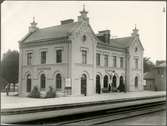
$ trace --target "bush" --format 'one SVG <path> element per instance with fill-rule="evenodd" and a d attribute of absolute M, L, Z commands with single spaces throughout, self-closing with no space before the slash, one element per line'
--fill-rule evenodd
<path fill-rule="evenodd" d="M 36 98 L 40 98 L 40 93 L 37 87 L 35 86 L 34 86 L 32 91 L 31 92 L 28 96 L 29 97 Z"/>
<path fill-rule="evenodd" d="M 45 98 L 52 98 L 56 97 L 56 93 L 54 92 L 52 87 L 49 87 L 49 90 L 46 95 Z"/>

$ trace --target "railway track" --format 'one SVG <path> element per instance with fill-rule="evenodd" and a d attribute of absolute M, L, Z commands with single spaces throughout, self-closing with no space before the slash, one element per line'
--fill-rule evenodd
<path fill-rule="evenodd" d="M 39 120 L 28 122 L 20 123 L 23 124 L 44 124 L 60 126 L 72 126 L 81 125 L 79 126 L 86 125 L 86 126 L 93 125 L 98 125 L 107 123 L 112 121 L 121 119 L 128 118 L 141 115 L 155 112 L 165 110 L 166 108 L 165 101 L 161 101 L 163 102 L 145 103 L 147 104 L 136 105 L 125 107 L 110 109 L 99 111 L 94 112 L 90 112 L 79 114 L 72 115 L 60 117 L 48 119 Z"/>

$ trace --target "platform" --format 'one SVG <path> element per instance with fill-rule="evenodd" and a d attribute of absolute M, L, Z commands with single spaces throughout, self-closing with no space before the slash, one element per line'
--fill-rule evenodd
<path fill-rule="evenodd" d="M 143 92 L 138 92 L 116 93 L 109 93 L 97 95 L 90 96 L 66 97 L 57 98 L 41 99 L 29 98 L 25 97 L 11 96 L 5 96 L 3 93 L 1 96 L 1 121 L 4 123 L 11 123 L 15 122 L 32 120 L 46 118 L 54 117 L 72 114 L 87 112 L 100 110 L 112 108 L 117 108 L 123 106 L 128 106 L 136 104 L 140 104 L 152 102 L 158 102 L 163 100 L 166 101 L 166 92 L 141 91 Z"/>

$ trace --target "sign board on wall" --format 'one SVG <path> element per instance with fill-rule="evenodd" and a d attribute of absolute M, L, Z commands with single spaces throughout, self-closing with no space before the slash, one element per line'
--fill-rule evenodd
<path fill-rule="evenodd" d="M 71 87 L 71 79 L 70 78 L 66 78 L 65 81 L 65 86 L 67 87 Z"/>

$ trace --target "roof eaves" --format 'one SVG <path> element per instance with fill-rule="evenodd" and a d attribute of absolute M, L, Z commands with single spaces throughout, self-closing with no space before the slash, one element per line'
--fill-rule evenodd
<path fill-rule="evenodd" d="M 27 43 L 40 42 L 46 41 L 57 40 L 67 39 L 69 37 L 67 36 L 62 36 L 64 37 L 54 38 L 42 39 L 35 40 L 24 42 Z"/>
<path fill-rule="evenodd" d="M 23 42 L 24 41 L 31 35 L 37 31 L 33 31 L 35 32 L 29 32 L 18 42 Z"/>

